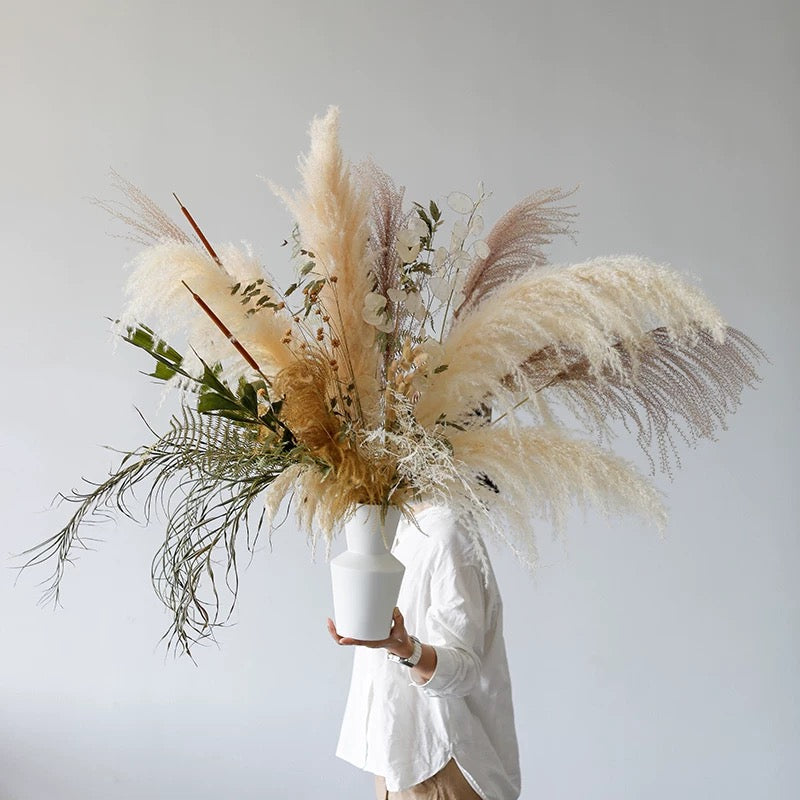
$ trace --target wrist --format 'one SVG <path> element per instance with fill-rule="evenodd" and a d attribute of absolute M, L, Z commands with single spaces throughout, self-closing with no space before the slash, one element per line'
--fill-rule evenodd
<path fill-rule="evenodd" d="M 406 636 L 405 640 L 392 645 L 389 649 L 390 653 L 402 659 L 406 659 L 410 658 L 414 651 L 414 642 L 410 636 Z"/>
<path fill-rule="evenodd" d="M 407 667 L 414 667 L 418 664 L 423 653 L 422 643 L 415 637 L 410 635 L 408 642 L 411 649 L 410 654 L 405 647 L 396 649 L 406 651 L 402 655 L 400 653 L 387 650 L 387 658 L 400 663 Z"/>

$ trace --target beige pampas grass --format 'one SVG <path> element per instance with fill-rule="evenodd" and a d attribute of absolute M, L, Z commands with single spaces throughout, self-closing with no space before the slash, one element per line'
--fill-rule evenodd
<path fill-rule="evenodd" d="M 606 515 L 617 513 L 634 513 L 654 522 L 662 529 L 666 520 L 665 510 L 656 489 L 623 460 L 586 442 L 568 437 L 559 429 L 544 427 L 515 429 L 490 424 L 481 428 L 452 432 L 449 436 L 456 462 L 460 462 L 462 475 L 471 475 L 473 484 L 490 505 L 490 514 L 501 514 L 508 524 L 495 524 L 493 530 L 501 535 L 521 559 L 531 566 L 536 562 L 536 547 L 531 522 L 533 518 L 546 519 L 557 531 L 563 530 L 569 510 L 575 504 L 583 508 L 594 507 Z M 480 488 L 492 485 L 493 489 Z"/>
<path fill-rule="evenodd" d="M 163 339 L 179 333 L 185 335 L 189 346 L 208 363 L 220 362 L 226 368 L 224 374 L 234 385 L 239 375 L 247 373 L 250 369 L 214 324 L 192 298 L 183 282 L 202 297 L 209 298 L 213 310 L 256 360 L 264 373 L 270 375 L 288 366 L 293 360 L 292 351 L 280 340 L 292 321 L 286 312 L 265 308 L 249 315 L 238 294 L 231 294 L 235 284 L 245 285 L 261 280 L 267 282 L 265 292 L 271 292 L 271 281 L 250 251 L 233 245 L 218 247 L 223 269 L 206 253 L 190 243 L 164 242 L 143 251 L 133 262 L 133 271 L 125 287 L 129 300 L 121 321 L 125 325 L 140 321 L 147 322 Z M 187 354 L 188 366 L 192 368 L 192 351 Z"/>
<path fill-rule="evenodd" d="M 268 487 L 264 493 L 264 522 L 267 529 L 271 530 L 281 504 L 285 498 L 293 489 L 303 474 L 309 467 L 305 464 L 293 464 L 285 469 Z"/>
<path fill-rule="evenodd" d="M 586 359 L 590 375 L 601 376 L 606 370 L 616 374 L 624 369 L 620 348 L 634 357 L 651 328 L 663 326 L 671 337 L 695 339 L 701 329 L 716 339 L 724 338 L 725 325 L 717 310 L 701 292 L 672 270 L 634 256 L 596 259 L 565 268 L 544 267 L 502 286 L 469 313 L 461 316 L 454 324 L 437 359 L 441 372 L 431 374 L 416 410 L 420 423 L 429 425 L 442 415 L 454 421 L 489 396 L 500 397 L 511 375 L 514 388 L 524 392 L 529 387 L 529 377 L 521 367 L 531 354 L 549 347 L 557 360 L 566 352 L 578 352 Z"/>
<path fill-rule="evenodd" d="M 326 359 L 316 354 L 308 354 L 280 372 L 274 380 L 275 397 L 282 397 L 281 420 L 285 423 L 317 468 L 320 480 L 314 483 L 316 493 L 313 507 L 325 510 L 318 526 L 327 534 L 332 530 L 327 520 L 343 520 L 360 504 L 381 505 L 385 503 L 396 480 L 397 461 L 390 453 L 364 449 L 363 430 L 353 430 L 342 415 L 336 413 L 338 394 L 338 378 Z M 306 512 L 316 519 L 322 513 L 314 510 Z"/>
<path fill-rule="evenodd" d="M 342 341 L 346 367 L 350 380 L 355 383 L 361 406 L 369 418 L 374 416 L 378 400 L 376 377 L 379 357 L 375 347 L 375 329 L 362 318 L 365 297 L 372 289 L 374 280 L 369 242 L 371 197 L 343 157 L 338 138 L 339 114 L 337 107 L 330 107 L 325 117 L 314 119 L 310 129 L 310 150 L 300 161 L 300 171 L 303 183 L 302 191 L 292 194 L 273 185 L 274 190 L 292 212 L 298 225 L 302 247 L 311 253 L 316 265 L 315 271 L 326 280 L 318 296 L 329 317 L 332 334 Z"/>

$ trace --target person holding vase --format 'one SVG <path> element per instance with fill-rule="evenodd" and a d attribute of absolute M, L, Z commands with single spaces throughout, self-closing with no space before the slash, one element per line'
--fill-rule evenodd
<path fill-rule="evenodd" d="M 468 533 L 453 511 L 443 506 L 426 505 L 414 507 L 415 524 L 403 519 L 399 525 L 392 552 L 406 567 L 390 630 L 384 640 L 365 641 L 339 636 L 333 621 L 328 618 L 328 630 L 338 645 L 356 647 L 352 678 L 336 755 L 375 776 L 376 797 L 381 800 L 516 800 L 520 792 L 520 770 L 510 682 L 503 632 L 502 602 L 485 547 Z"/>

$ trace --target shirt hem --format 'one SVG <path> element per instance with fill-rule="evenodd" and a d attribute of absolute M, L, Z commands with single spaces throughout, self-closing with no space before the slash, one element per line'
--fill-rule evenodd
<path fill-rule="evenodd" d="M 488 796 L 479 785 L 468 770 L 464 767 L 462 762 L 454 752 L 451 752 L 444 757 L 444 759 L 438 767 L 432 767 L 430 772 L 414 779 L 414 782 L 406 786 L 397 786 L 397 788 L 392 788 L 385 776 L 379 776 L 387 780 L 387 790 L 391 792 L 401 792 L 411 788 L 434 776 L 446 767 L 450 760 L 454 760 L 460 771 L 469 785 L 478 795 L 483 800 L 488 800 Z M 337 757 L 356 767 L 360 770 L 375 775 L 365 764 L 357 762 L 341 754 L 337 753 Z"/>
<path fill-rule="evenodd" d="M 457 756 L 453 755 L 452 757 L 467 782 L 474 791 L 480 796 L 481 800 L 488 800 L 488 796 L 484 793 L 470 773 L 462 765 Z"/>

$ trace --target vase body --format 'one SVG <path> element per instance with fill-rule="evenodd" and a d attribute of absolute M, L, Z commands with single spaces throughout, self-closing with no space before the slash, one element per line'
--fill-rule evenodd
<path fill-rule="evenodd" d="M 362 640 L 376 641 L 386 639 L 390 632 L 393 610 L 396 605 L 404 570 L 402 563 L 390 553 L 400 516 L 397 508 L 389 507 L 383 521 L 380 506 L 363 505 L 357 508 L 353 516 L 345 525 L 347 549 L 331 561 L 331 570 L 336 630 L 340 636 Z"/>

